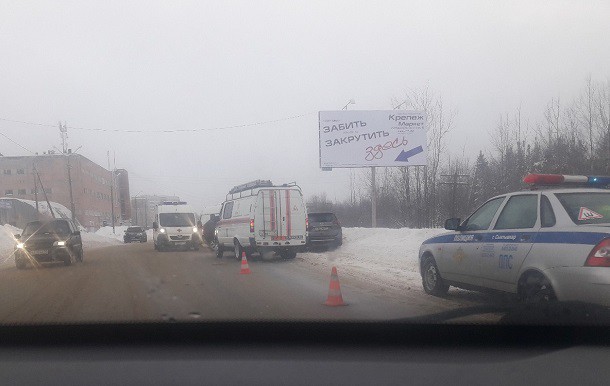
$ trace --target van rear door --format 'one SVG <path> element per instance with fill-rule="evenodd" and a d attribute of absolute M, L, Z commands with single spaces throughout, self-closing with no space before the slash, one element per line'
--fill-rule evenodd
<path fill-rule="evenodd" d="M 304 241 L 306 234 L 306 227 L 305 220 L 306 216 L 305 207 L 302 195 L 300 191 L 296 189 L 267 189 L 259 191 L 255 216 L 255 236 L 257 241 Z M 297 244 L 301 244 L 291 242 L 290 245 Z"/>

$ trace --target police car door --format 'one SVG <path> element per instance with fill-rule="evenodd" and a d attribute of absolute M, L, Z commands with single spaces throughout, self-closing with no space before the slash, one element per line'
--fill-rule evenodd
<path fill-rule="evenodd" d="M 485 245 L 494 252 L 481 255 L 481 274 L 484 281 L 483 286 L 505 291 L 513 291 L 519 269 L 532 247 L 540 227 L 539 214 L 539 193 L 531 194 L 518 194 L 510 196 L 500 213 L 493 228 L 493 232 L 488 234 Z"/>
<path fill-rule="evenodd" d="M 469 218 L 462 223 L 459 230 L 455 232 L 453 238 L 447 244 L 443 245 L 444 250 L 440 261 L 436 261 L 441 273 L 446 279 L 468 284 L 479 285 L 480 270 L 478 257 L 483 240 L 505 197 L 504 196 L 490 200 L 477 209 Z"/>

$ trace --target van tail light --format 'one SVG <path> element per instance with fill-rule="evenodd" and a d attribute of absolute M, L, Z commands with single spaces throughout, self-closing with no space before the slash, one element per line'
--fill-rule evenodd
<path fill-rule="evenodd" d="M 251 219 L 250 222 L 250 232 L 253 233 L 254 231 L 254 219 Z"/>
<path fill-rule="evenodd" d="M 337 226 L 338 227 L 342 226 L 341 225 L 338 219 L 335 219 L 333 222 L 333 224 Z"/>
<path fill-rule="evenodd" d="M 585 263 L 585 266 L 592 267 L 610 267 L 610 238 L 606 238 L 593 248 L 588 257 Z"/>
<path fill-rule="evenodd" d="M 307 216 L 305 220 L 306 226 L 306 231 L 309 231 L 309 220 Z"/>

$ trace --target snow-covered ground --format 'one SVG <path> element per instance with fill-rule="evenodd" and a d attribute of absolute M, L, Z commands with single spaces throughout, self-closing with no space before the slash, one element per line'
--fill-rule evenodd
<path fill-rule="evenodd" d="M 411 229 L 407 228 L 397 229 L 378 228 L 374 229 L 366 228 L 343 228 L 343 245 L 337 249 L 329 251 L 298 254 L 299 263 L 323 270 L 329 273 L 332 266 L 337 266 L 339 276 L 352 276 L 383 287 L 388 287 L 399 290 L 422 290 L 418 262 L 418 254 L 422 241 L 447 231 L 443 229 Z"/>

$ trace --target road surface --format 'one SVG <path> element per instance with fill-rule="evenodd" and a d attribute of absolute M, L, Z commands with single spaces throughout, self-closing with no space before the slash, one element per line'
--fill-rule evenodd
<path fill-rule="evenodd" d="M 71 266 L 56 265 L 22 270 L 11 267 L 0 270 L 0 323 L 112 322 L 121 321 L 216 320 L 370 320 L 405 318 L 440 312 L 481 302 L 481 298 L 474 295 L 450 295 L 448 299 L 438 299 L 417 291 L 395 293 L 354 278 L 339 276 L 343 298 L 349 305 L 341 307 L 328 307 L 323 305 L 328 293 L 330 274 L 313 270 L 295 261 L 252 259 L 249 263 L 253 274 L 240 276 L 240 263 L 227 253 L 223 259 L 218 259 L 206 248 L 196 251 L 155 252 L 151 243 L 112 246 L 85 251 L 85 261 Z"/>

